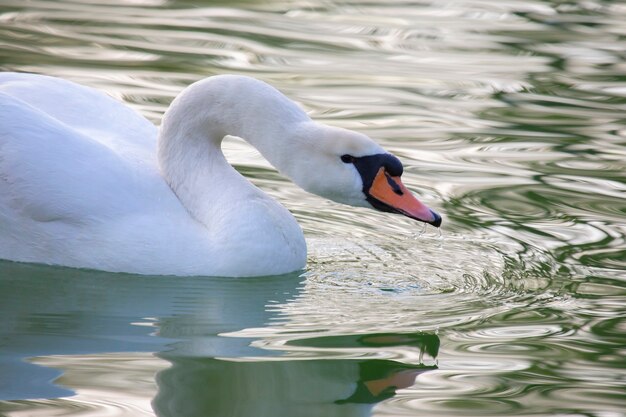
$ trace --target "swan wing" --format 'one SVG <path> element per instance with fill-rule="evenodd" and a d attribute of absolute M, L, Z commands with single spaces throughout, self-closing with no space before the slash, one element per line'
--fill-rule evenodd
<path fill-rule="evenodd" d="M 159 176 L 154 154 L 156 128 L 141 116 L 117 101 L 101 93 L 64 80 L 28 74 L 0 73 L 0 209 L 8 222 L 17 223 L 31 221 L 46 222 L 62 220 L 71 223 L 87 221 L 94 218 L 115 216 L 130 210 L 142 210 L 147 202 L 137 196 L 146 196 L 146 189 L 156 188 L 163 192 L 163 182 Z"/>

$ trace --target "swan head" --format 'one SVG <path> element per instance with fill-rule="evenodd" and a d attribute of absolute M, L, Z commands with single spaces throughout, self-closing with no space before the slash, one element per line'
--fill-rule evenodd
<path fill-rule="evenodd" d="M 288 156 L 294 163 L 288 173 L 294 182 L 305 190 L 337 202 L 354 206 L 367 207 L 386 212 L 397 213 L 439 227 L 442 221 L 441 216 L 419 201 L 402 182 L 403 166 L 398 158 L 385 150 L 367 136 L 353 131 L 313 123 L 303 127 L 298 133 L 296 139 L 300 144 L 304 154 L 299 158 Z"/>

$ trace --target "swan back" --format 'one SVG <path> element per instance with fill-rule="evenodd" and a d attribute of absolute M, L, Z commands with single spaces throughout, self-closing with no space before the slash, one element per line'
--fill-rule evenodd
<path fill-rule="evenodd" d="M 66 81 L 50 77 L 3 73 L 0 78 L 0 172 L 5 173 L 5 181 L 1 183 L 3 200 L 34 220 L 45 222 L 64 219 L 75 223 L 88 220 L 99 213 L 111 215 L 125 211 L 127 206 L 137 203 L 134 186 L 151 184 L 149 170 L 142 171 L 148 178 L 137 176 L 136 164 L 155 167 L 155 156 L 150 157 L 149 139 L 157 131 L 146 120 L 109 97 Z M 116 125 L 117 120 L 127 127 L 126 132 Z"/>
<path fill-rule="evenodd" d="M 133 272 L 147 274 L 216 275 L 211 258 L 211 243 L 204 228 L 192 219 L 160 175 L 155 154 L 157 129 L 140 115 L 106 95 L 64 80 L 39 75 L 2 73 L 0 77 L 0 258 L 29 262 L 38 262 L 113 271 Z"/>

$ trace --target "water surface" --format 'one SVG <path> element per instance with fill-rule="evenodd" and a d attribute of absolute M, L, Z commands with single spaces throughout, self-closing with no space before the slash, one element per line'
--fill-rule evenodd
<path fill-rule="evenodd" d="M 277 173 L 241 140 L 231 139 L 224 146 L 235 167 L 292 211 L 304 229 L 310 249 L 307 271 L 286 276 L 249 279 L 146 277 L 0 262 L 0 416 L 365 416 L 501 415 L 625 416 L 626 237 L 626 7 L 618 1 L 304 1 L 208 1 L 112 0 L 41 1 L 4 0 L 0 6 L 0 69 L 61 76 L 108 92 L 157 123 L 170 101 L 185 85 L 207 76 L 226 73 L 247 74 L 270 82 L 305 108 L 316 120 L 366 133 L 404 160 L 406 184 L 444 217 L 443 236 L 399 216 L 340 206 L 305 193 Z"/>

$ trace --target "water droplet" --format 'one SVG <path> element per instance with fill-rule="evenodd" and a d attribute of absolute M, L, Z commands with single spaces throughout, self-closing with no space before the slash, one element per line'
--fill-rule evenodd
<path fill-rule="evenodd" d="M 437 246 L 438 248 L 442 248 L 443 246 L 444 239 L 443 235 L 442 230 L 441 228 L 437 228 L 438 232 L 438 234 L 437 238 L 438 242 Z"/>

